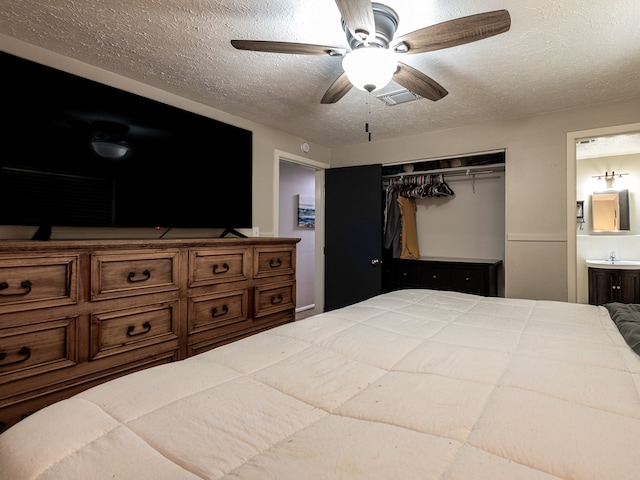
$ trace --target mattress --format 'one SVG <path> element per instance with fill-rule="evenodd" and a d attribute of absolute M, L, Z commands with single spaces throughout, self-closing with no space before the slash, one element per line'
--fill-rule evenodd
<path fill-rule="evenodd" d="M 377 296 L 360 303 L 291 323 L 177 362 L 148 369 L 105 383 L 34 413 L 0 435 L 0 478 L 8 480 L 80 479 L 173 480 L 220 479 L 476 479 L 507 480 L 596 479 L 637 480 L 640 469 L 640 357 L 627 345 L 605 307 L 570 303 L 499 298 L 430 290 L 402 290 Z"/>

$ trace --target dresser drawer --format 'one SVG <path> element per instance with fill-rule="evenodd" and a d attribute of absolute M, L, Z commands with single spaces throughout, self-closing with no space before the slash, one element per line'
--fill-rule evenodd
<path fill-rule="evenodd" d="M 72 366 L 77 363 L 76 340 L 76 331 L 77 321 L 75 317 L 56 319 L 15 327 L 0 329 L 0 384 L 7 382 Z"/>
<path fill-rule="evenodd" d="M 78 302 L 78 256 L 50 256 L 46 257 L 17 257 L 0 259 L 0 313 L 10 312 L 74 304 Z"/>
<path fill-rule="evenodd" d="M 392 281 L 397 283 L 412 284 L 421 284 L 423 280 L 422 279 L 423 271 L 420 265 L 414 262 L 397 262 L 392 266 L 391 275 Z"/>
<path fill-rule="evenodd" d="M 195 296 L 189 298 L 188 317 L 188 334 L 190 335 L 214 328 L 246 322 L 248 318 L 248 293 L 247 288 L 235 291 L 218 294 Z"/>
<path fill-rule="evenodd" d="M 281 275 L 291 275 L 295 273 L 295 247 L 287 246 L 278 246 L 274 247 L 255 247 L 254 252 L 254 265 L 253 274 L 254 278 L 263 278 Z"/>
<path fill-rule="evenodd" d="M 229 249 L 193 249 L 189 251 L 189 287 L 244 281 L 250 278 L 250 248 L 231 248 Z"/>
<path fill-rule="evenodd" d="M 124 254 L 95 254 L 91 256 L 91 300 L 98 300 L 175 290 L 179 288 L 178 280 L 179 272 L 179 258 L 178 251 L 166 250 L 161 252 L 131 252 Z"/>
<path fill-rule="evenodd" d="M 91 358 L 95 359 L 165 342 L 178 339 L 179 331 L 179 301 L 167 302 L 141 306 L 122 310 L 94 313 L 91 316 Z"/>
<path fill-rule="evenodd" d="M 477 269 L 456 269 L 452 271 L 452 286 L 455 290 L 468 293 L 475 293 L 482 294 L 482 292 L 486 283 L 485 278 L 487 276 L 484 271 Z"/>
<path fill-rule="evenodd" d="M 437 265 L 429 265 L 422 269 L 421 284 L 426 288 L 448 290 L 450 289 L 451 285 L 452 272 L 451 267 L 445 265 L 441 266 Z"/>
<path fill-rule="evenodd" d="M 295 299 L 296 294 L 294 281 L 284 282 L 264 285 L 255 287 L 254 292 L 254 317 L 257 318 L 285 310 L 295 308 Z"/>

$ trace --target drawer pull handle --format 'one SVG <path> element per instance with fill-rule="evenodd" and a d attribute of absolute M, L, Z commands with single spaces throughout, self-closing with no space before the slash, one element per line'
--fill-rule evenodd
<path fill-rule="evenodd" d="M 212 317 L 214 318 L 227 314 L 229 309 L 228 309 L 227 305 L 223 305 L 221 309 L 223 311 L 219 312 L 218 311 L 217 307 L 214 307 L 212 310 Z"/>
<path fill-rule="evenodd" d="M 135 333 L 134 334 L 135 327 L 134 325 L 130 325 L 127 329 L 127 336 L 131 337 L 141 335 L 147 333 L 151 330 L 151 324 L 148 322 L 144 322 L 142 326 L 145 330 Z"/>
<path fill-rule="evenodd" d="M 269 266 L 272 268 L 277 268 L 281 266 L 282 266 L 282 262 L 280 258 L 276 259 L 270 259 L 270 261 Z"/>
<path fill-rule="evenodd" d="M 222 266 L 222 268 L 225 270 L 218 270 L 219 265 L 218 264 L 214 264 L 213 267 L 213 273 L 216 274 L 220 274 L 228 272 L 229 270 L 230 269 L 228 264 L 226 263 L 225 262 Z"/>
<path fill-rule="evenodd" d="M 23 292 L 9 293 L 4 293 L 0 294 L 0 296 L 6 296 L 4 297 L 13 296 L 24 296 L 30 293 L 32 289 L 32 282 L 29 280 L 23 280 L 21 283 L 21 287 L 28 290 Z M 9 288 L 9 284 L 6 282 L 0 282 L 0 290 Z"/>
<path fill-rule="evenodd" d="M 129 282 L 133 283 L 146 281 L 146 280 L 150 279 L 151 273 L 148 269 L 147 269 L 142 272 L 142 274 L 146 277 L 144 278 L 134 279 L 134 278 L 136 274 L 134 271 L 129 272 L 127 279 Z"/>
<path fill-rule="evenodd" d="M 271 297 L 271 304 L 275 305 L 283 302 L 283 298 L 281 294 L 276 295 Z"/>
<path fill-rule="evenodd" d="M 21 363 L 26 361 L 30 358 L 31 354 L 31 349 L 28 347 L 23 347 L 19 350 L 18 354 L 24 356 L 24 358 L 7 363 L 3 364 L 0 364 L 0 367 L 4 367 L 15 364 Z M 5 359 L 7 355 L 7 354 L 3 352 L 0 352 L 0 361 Z"/>

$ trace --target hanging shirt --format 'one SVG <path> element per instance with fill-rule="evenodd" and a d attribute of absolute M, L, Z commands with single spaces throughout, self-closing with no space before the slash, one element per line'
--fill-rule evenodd
<path fill-rule="evenodd" d="M 400 208 L 397 201 L 398 195 L 398 189 L 390 186 L 386 191 L 384 221 L 383 248 L 391 250 L 392 258 L 399 258 L 401 254 L 400 236 L 401 234 L 401 223 Z"/>
<path fill-rule="evenodd" d="M 417 206 L 414 198 L 410 198 L 398 196 L 397 200 L 402 218 L 401 227 L 401 251 L 400 258 L 405 259 L 419 259 L 420 255 L 418 245 L 416 215 Z"/>

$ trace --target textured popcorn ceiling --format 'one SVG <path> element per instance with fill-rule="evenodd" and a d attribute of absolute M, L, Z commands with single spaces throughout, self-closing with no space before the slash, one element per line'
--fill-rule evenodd
<path fill-rule="evenodd" d="M 0 0 L 0 49 L 17 54 L 16 40 L 23 41 L 211 107 L 299 136 L 303 140 L 331 147 L 367 142 L 363 124 L 369 120 L 374 141 L 493 120 L 503 120 L 640 96 L 640 0 L 610 0 L 603 2 L 576 0 L 386 0 L 400 16 L 397 36 L 429 25 L 463 16 L 502 8 L 509 10 L 512 20 L 510 32 L 459 47 L 403 57 L 402 61 L 428 74 L 447 89 L 450 95 L 435 103 L 425 99 L 390 107 L 369 94 L 353 89 L 335 105 L 320 105 L 321 96 L 342 71 L 340 58 L 238 51 L 229 44 L 231 39 L 273 40 L 347 47 L 338 10 L 333 0 Z M 392 82 L 380 94 L 402 88 Z"/>

